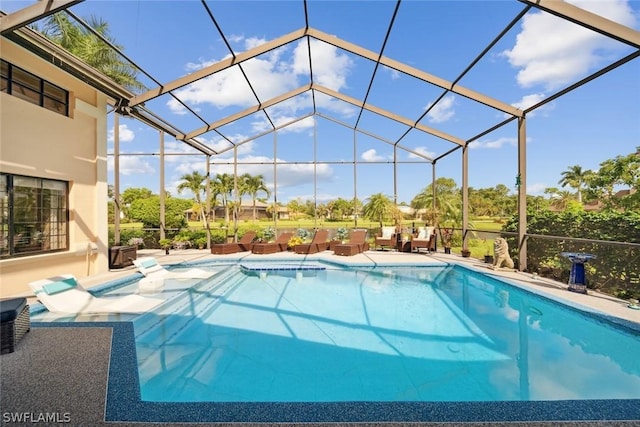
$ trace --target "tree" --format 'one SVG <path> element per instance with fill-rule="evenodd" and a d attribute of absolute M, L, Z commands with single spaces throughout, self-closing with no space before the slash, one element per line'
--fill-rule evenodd
<path fill-rule="evenodd" d="M 304 212 L 305 210 L 305 205 L 303 204 L 302 203 L 301 199 L 291 199 L 287 204 L 287 208 L 292 219 L 296 219 L 300 213 Z"/>
<path fill-rule="evenodd" d="M 582 170 L 582 167 L 578 165 L 570 166 L 569 169 L 561 173 L 562 177 L 558 182 L 563 188 L 568 186 L 576 190 L 577 194 L 577 198 L 578 202 L 582 202 L 582 189 L 585 184 L 593 172 L 589 170 Z"/>
<path fill-rule="evenodd" d="M 344 219 L 344 216 L 348 214 L 352 208 L 352 203 L 343 198 L 339 198 L 336 200 L 329 201 L 326 205 L 329 211 L 331 219 L 336 219 L 340 220 Z"/>
<path fill-rule="evenodd" d="M 152 196 L 153 194 L 151 190 L 146 188 L 138 188 L 132 187 L 124 190 L 120 195 L 120 199 L 119 208 L 126 218 L 131 218 L 130 211 L 130 207 L 132 203 L 136 200 L 148 198 Z"/>
<path fill-rule="evenodd" d="M 247 194 L 251 195 L 252 201 L 253 217 L 253 221 L 256 221 L 257 217 L 256 210 L 256 204 L 257 196 L 259 192 L 265 192 L 266 198 L 270 197 L 270 192 L 265 183 L 263 175 L 252 176 L 248 174 L 244 174 L 242 177 L 242 183 L 243 187 Z"/>
<path fill-rule="evenodd" d="M 378 221 L 381 228 L 383 227 L 383 222 L 390 217 L 392 206 L 393 208 L 393 203 L 389 197 L 381 193 L 377 193 L 370 196 L 367 202 L 363 207 L 363 213 L 364 217 L 373 221 Z"/>
<path fill-rule="evenodd" d="M 229 202 L 234 188 L 234 176 L 230 174 L 217 174 L 215 179 L 211 186 L 216 198 L 219 196 L 221 198 L 223 207 L 225 212 L 225 223 L 228 227 L 230 218 L 229 212 L 230 206 Z"/>
<path fill-rule="evenodd" d="M 149 228 L 159 228 L 163 227 L 160 221 L 160 198 L 157 194 L 147 198 L 135 200 L 131 205 L 130 210 L 131 218 L 136 221 L 142 222 L 144 227 Z M 179 229 L 186 226 L 184 211 L 190 208 L 192 204 L 190 200 L 168 197 L 165 199 L 165 220 L 164 229 Z"/>
<path fill-rule="evenodd" d="M 36 27 L 44 36 L 65 49 L 89 65 L 105 74 L 124 87 L 135 92 L 147 89 L 144 85 L 137 80 L 138 71 L 133 65 L 123 61 L 111 47 L 83 26 L 70 21 L 67 14 L 60 12 L 47 17 L 41 30 Z M 92 15 L 87 21 L 88 25 L 112 44 L 122 52 L 124 48 L 117 44 L 109 33 L 108 23 Z"/>
<path fill-rule="evenodd" d="M 598 172 L 591 175 L 588 183 L 587 194 L 594 199 L 596 198 L 602 201 L 607 209 L 615 209 L 640 210 L 640 176 L 640 147 L 636 147 L 636 152 L 625 156 L 617 156 L 616 158 L 607 160 L 601 163 Z M 619 197 L 614 197 L 616 187 L 626 187 L 629 191 Z"/>
<path fill-rule="evenodd" d="M 210 247 L 211 236 L 208 218 L 208 212 L 205 212 L 205 206 L 202 200 L 201 193 L 207 192 L 205 182 L 208 176 L 200 174 L 197 170 L 190 174 L 186 174 L 181 177 L 182 182 L 176 187 L 179 194 L 184 190 L 190 190 L 194 196 L 195 203 L 200 212 L 201 217 L 207 236 L 207 247 Z"/>
<path fill-rule="evenodd" d="M 413 209 L 426 209 L 431 211 L 430 214 L 432 222 L 441 221 L 448 222 L 455 221 L 460 215 L 461 199 L 460 190 L 458 189 L 454 180 L 450 178 L 438 178 L 435 182 L 435 210 L 432 209 L 434 205 L 433 200 L 433 184 L 429 185 L 413 198 L 410 204 Z"/>
<path fill-rule="evenodd" d="M 575 200 L 574 196 L 575 195 L 568 191 L 559 191 L 553 195 L 551 201 L 550 206 L 562 211 L 566 209 L 569 205 L 571 200 Z"/>

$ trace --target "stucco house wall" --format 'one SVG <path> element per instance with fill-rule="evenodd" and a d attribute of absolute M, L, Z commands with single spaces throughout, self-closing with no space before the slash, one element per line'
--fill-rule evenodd
<path fill-rule="evenodd" d="M 102 273 L 108 271 L 107 174 L 107 97 L 92 87 L 7 39 L 0 37 L 0 54 L 3 59 L 70 92 L 70 113 L 67 117 L 3 92 L 0 96 L 0 172 L 67 181 L 69 185 L 69 249 L 64 252 L 12 258 L 0 260 L 0 297 L 29 294 L 28 282 L 60 274 L 70 273 L 80 277 Z"/>

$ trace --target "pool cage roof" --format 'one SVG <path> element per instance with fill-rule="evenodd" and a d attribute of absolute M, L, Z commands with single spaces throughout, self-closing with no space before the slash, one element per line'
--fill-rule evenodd
<path fill-rule="evenodd" d="M 210 158 L 238 148 L 248 142 L 296 126 L 306 120 L 326 120 L 349 129 L 356 135 L 371 137 L 433 165 L 455 152 L 462 152 L 463 229 L 467 222 L 467 146 L 480 138 L 516 120 L 518 136 L 519 213 L 524 220 L 519 234 L 523 243 L 526 218 L 526 115 L 563 95 L 640 56 L 640 32 L 599 15 L 560 0 L 518 0 L 495 2 L 451 2 L 409 1 L 358 2 L 362 7 L 353 7 L 353 2 L 298 1 L 232 2 L 114 2 L 126 24 L 113 31 L 135 32 L 137 46 L 127 46 L 128 54 L 96 32 L 81 16 L 91 14 L 93 2 L 78 0 L 41 1 L 1 17 L 2 35 L 19 43 L 98 88 L 111 98 L 115 114 L 133 117 L 181 141 Z M 623 54 L 602 68 L 582 76 L 529 105 L 514 106 L 503 98 L 500 83 L 489 80 L 491 56 L 504 49 L 503 38 L 520 26 L 531 13 L 553 14 L 559 23 L 581 27 L 621 45 Z M 63 13 L 106 42 L 120 58 L 137 69 L 146 89 L 129 91 L 52 45 L 27 27 L 54 13 Z M 466 104 L 477 129 L 462 135 L 455 126 L 432 120 L 451 94 Z M 181 42 L 199 46 L 207 55 L 212 48 L 222 60 L 198 64 L 187 74 L 172 62 L 187 63 L 180 50 Z M 345 86 L 327 64 L 329 59 L 354 62 L 360 69 L 357 82 Z M 242 100 L 209 99 L 206 103 L 193 98 L 194 93 L 208 90 L 220 97 L 220 87 L 231 82 L 244 89 L 235 93 Z M 265 66 L 282 67 L 286 56 L 293 77 L 288 85 L 268 81 L 261 72 Z M 266 35 L 262 40 L 255 39 L 241 47 L 236 40 L 251 27 Z M 448 34 L 429 33 L 429 23 L 435 20 L 450 22 Z M 430 57 L 429 45 L 451 45 L 447 57 Z M 149 56 L 163 56 L 166 67 L 148 69 Z M 407 84 L 388 87 L 387 72 L 403 77 Z M 417 149 L 412 139 L 430 140 L 429 154 Z M 256 130 L 252 136 L 238 137 L 238 126 Z M 423 100 L 419 105 L 410 104 L 408 94 L 420 93 Z M 358 27 L 357 39 L 348 40 L 341 34 Z M 461 39 L 461 26 L 479 37 Z M 382 121 L 395 130 L 387 133 L 377 124 Z M 173 124 L 177 113 L 188 126 Z M 164 39 L 162 33 L 151 29 L 166 26 Z M 52 56 L 52 48 L 61 52 Z"/>

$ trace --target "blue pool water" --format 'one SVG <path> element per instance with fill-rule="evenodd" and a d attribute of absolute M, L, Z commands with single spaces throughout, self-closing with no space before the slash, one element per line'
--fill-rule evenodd
<path fill-rule="evenodd" d="M 167 282 L 164 294 L 169 301 L 154 312 L 133 318 L 141 400 L 151 402 L 488 402 L 623 399 L 640 399 L 640 341 L 638 332 L 574 310 L 493 278 L 456 266 L 347 268 L 316 262 L 302 270 L 288 265 L 254 264 L 219 267 L 213 279 L 190 283 Z"/>

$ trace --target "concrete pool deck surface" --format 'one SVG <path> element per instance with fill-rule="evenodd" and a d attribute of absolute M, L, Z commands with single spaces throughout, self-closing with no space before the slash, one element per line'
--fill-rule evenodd
<path fill-rule="evenodd" d="M 18 343 L 15 353 L 2 355 L 0 359 L 0 401 L 2 425 L 34 425 L 24 418 L 26 413 L 33 420 L 50 417 L 48 425 L 72 425 L 165 426 L 214 424 L 204 422 L 197 423 L 145 422 L 141 419 L 136 422 L 104 421 L 108 412 L 107 394 L 123 402 L 127 402 L 127 394 L 132 392 L 130 383 L 108 389 L 110 364 L 116 364 L 123 359 L 135 357 L 130 351 L 111 352 L 121 345 L 115 335 L 126 335 L 126 322 L 122 325 L 98 324 L 67 324 L 63 327 L 59 325 L 34 323 L 32 330 Z M 286 253 L 267 255 L 236 254 L 224 255 L 211 255 L 205 250 L 172 251 L 168 256 L 162 251 L 139 251 L 138 256 L 155 256 L 161 264 L 173 264 L 183 262 L 197 263 L 211 260 L 234 261 L 313 259 L 352 265 L 382 265 L 399 264 L 412 265 L 460 262 L 470 268 L 496 275 L 510 281 L 517 281 L 521 286 L 580 307 L 640 325 L 640 311 L 627 308 L 626 302 L 594 292 L 586 295 L 569 292 L 564 284 L 522 273 L 502 270 L 491 271 L 482 262 L 454 255 L 436 254 L 415 254 L 371 251 L 351 257 L 338 257 L 329 252 L 307 256 Z M 403 425 L 448 426 L 454 425 L 511 426 L 620 426 L 640 425 L 640 402 L 628 400 L 627 409 L 639 414 L 636 420 L 616 421 L 561 421 L 439 422 L 384 422 L 385 426 Z M 81 280 L 82 285 L 89 287 L 132 275 L 136 269 L 129 268 Z M 255 413 L 244 419 L 215 423 L 217 425 L 284 425 L 281 423 L 260 423 Z M 349 422 L 305 423 L 300 425 L 347 425 Z M 366 421 L 357 425 L 378 425 L 383 423 Z M 10 417 L 19 418 L 21 413 L 23 422 L 12 422 Z M 131 404 L 135 406 L 135 397 L 131 395 Z M 606 413 L 607 401 L 601 403 Z M 616 419 L 615 412 L 606 419 Z M 295 421 L 284 424 L 295 425 Z"/>

